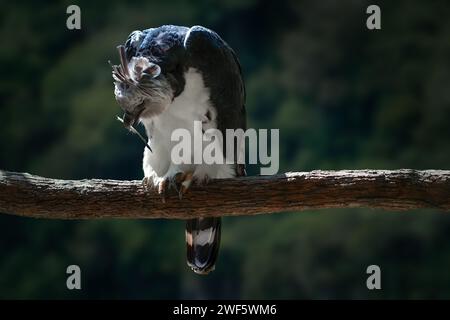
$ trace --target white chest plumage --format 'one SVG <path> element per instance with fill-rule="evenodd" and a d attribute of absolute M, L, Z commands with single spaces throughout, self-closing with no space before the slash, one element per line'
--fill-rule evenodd
<path fill-rule="evenodd" d="M 235 171 L 233 165 L 221 164 L 215 164 L 211 165 L 201 164 L 187 164 L 175 165 L 171 160 L 171 150 L 178 141 L 171 141 L 171 136 L 173 131 L 180 128 L 187 129 L 193 140 L 194 134 L 194 121 L 201 121 L 203 130 L 217 128 L 216 116 L 217 114 L 215 109 L 211 104 L 209 98 L 210 96 L 208 88 L 205 87 L 201 74 L 192 67 L 185 74 L 185 86 L 183 92 L 177 97 L 172 102 L 162 113 L 154 117 L 142 120 L 149 138 L 149 142 L 153 152 L 145 149 L 144 154 L 143 167 L 145 176 L 153 178 L 154 181 L 175 175 L 178 172 L 185 172 L 189 171 L 193 172 L 194 177 L 201 179 L 206 175 L 211 179 L 235 177 Z M 195 146 L 192 140 L 190 145 Z"/>

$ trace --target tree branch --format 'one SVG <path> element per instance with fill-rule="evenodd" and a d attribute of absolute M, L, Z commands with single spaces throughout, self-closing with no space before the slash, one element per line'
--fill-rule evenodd
<path fill-rule="evenodd" d="M 161 202 L 161 197 L 153 191 L 146 191 L 139 181 L 98 180 L 61 180 L 45 178 L 25 173 L 0 171 L 0 212 L 36 218 L 77 219 L 120 218 L 159 218 L 182 219 L 205 216 L 226 216 L 251 215 L 287 211 L 299 211 L 309 209 L 361 207 L 378 208 L 395 211 L 422 208 L 432 208 L 446 211 L 450 211 L 450 171 L 436 170 L 419 171 L 404 169 L 395 171 L 379 170 L 356 170 L 297 172 L 268 176 L 250 177 L 213 181 L 206 186 L 193 186 L 181 201 L 175 193 L 167 195 L 165 204 Z"/>

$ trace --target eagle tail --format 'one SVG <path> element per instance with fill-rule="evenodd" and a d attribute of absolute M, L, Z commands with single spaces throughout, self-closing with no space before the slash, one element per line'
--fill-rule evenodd
<path fill-rule="evenodd" d="M 186 235 L 187 257 L 187 264 L 195 273 L 204 275 L 214 270 L 215 264 L 218 254 L 220 244 L 221 228 L 221 218 L 200 218 L 196 219 L 191 219 L 186 221 Z"/>

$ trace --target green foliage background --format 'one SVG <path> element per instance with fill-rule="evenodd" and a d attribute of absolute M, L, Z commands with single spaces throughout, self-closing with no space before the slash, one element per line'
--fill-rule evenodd
<path fill-rule="evenodd" d="M 450 169 L 450 7 L 447 1 L 377 1 L 382 9 L 382 30 L 370 31 L 365 28 L 367 6 L 373 1 L 360 0 L 222 1 L 218 2 L 178 0 L 130 1 L 76 1 L 82 12 L 82 31 L 66 30 L 66 8 L 72 1 L 11 1 L 3 4 L 0 13 L 1 118 L 0 133 L 0 168 L 58 178 L 94 178 L 141 179 L 142 143 L 124 131 L 114 118 L 119 109 L 114 99 L 109 59 L 117 61 L 116 45 L 122 43 L 131 31 L 165 24 L 204 25 L 217 31 L 235 49 L 243 65 L 248 93 L 247 109 L 250 128 L 280 128 L 280 172 L 289 170 L 383 168 Z M 432 211 L 399 213 L 360 209 L 332 210 L 224 219 L 222 248 L 216 272 L 207 277 L 198 277 L 185 266 L 184 225 L 181 221 L 104 220 L 98 221 L 50 221 L 0 215 L 0 298 L 316 298 L 450 298 L 450 216 Z M 377 263 L 382 269 L 382 291 L 368 291 L 365 286 L 366 266 Z M 82 291 L 66 290 L 66 266 L 77 263 L 82 269 Z"/>

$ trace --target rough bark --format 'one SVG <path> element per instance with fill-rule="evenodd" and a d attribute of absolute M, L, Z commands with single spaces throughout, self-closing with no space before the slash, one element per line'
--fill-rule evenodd
<path fill-rule="evenodd" d="M 162 203 L 161 198 L 156 192 L 145 190 L 140 181 L 99 180 L 61 180 L 45 178 L 25 173 L 0 171 L 0 212 L 29 217 L 63 219 L 132 218 L 158 218 L 181 219 L 205 216 L 229 216 L 252 215 L 286 211 L 299 211 L 309 209 L 361 207 L 376 208 L 397 211 L 424 208 L 432 208 L 446 211 L 450 211 L 450 171 L 436 170 L 421 171 L 404 169 L 395 171 L 379 170 L 353 170 L 331 171 L 293 172 L 271 176 L 262 176 L 231 179 L 210 182 L 207 186 L 193 186 L 181 201 L 174 191 L 167 196 L 166 203 Z"/>

